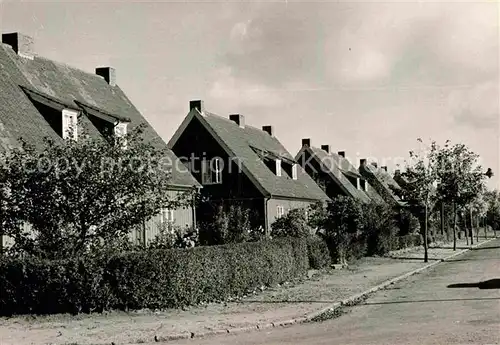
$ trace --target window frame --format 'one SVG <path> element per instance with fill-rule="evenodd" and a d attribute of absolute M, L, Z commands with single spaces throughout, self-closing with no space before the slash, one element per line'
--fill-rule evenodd
<path fill-rule="evenodd" d="M 211 185 L 222 184 L 222 177 L 221 158 L 215 157 L 209 160 L 205 159 L 201 161 L 201 175 L 202 185 Z M 214 166 L 212 166 L 212 162 L 215 162 Z"/>
<path fill-rule="evenodd" d="M 282 160 L 280 159 L 275 159 L 275 163 L 276 167 L 275 169 L 276 173 L 276 176 L 281 177 L 282 175 L 282 165 L 281 167 Z"/>
<path fill-rule="evenodd" d="M 284 216 L 285 215 L 285 211 L 284 206 L 281 205 L 277 205 L 276 212 L 276 218 L 278 219 Z"/>
<path fill-rule="evenodd" d="M 62 137 L 64 140 L 68 139 L 76 141 L 78 140 L 78 118 L 79 112 L 75 110 L 66 108 L 61 111 L 62 123 Z M 73 125 L 72 132 L 69 131 Z M 72 119 L 74 121 L 68 121 L 68 119 Z"/>

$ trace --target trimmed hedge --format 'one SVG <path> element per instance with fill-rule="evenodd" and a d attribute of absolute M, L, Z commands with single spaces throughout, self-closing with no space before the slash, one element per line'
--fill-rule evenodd
<path fill-rule="evenodd" d="M 307 245 L 308 253 L 309 267 L 313 269 L 319 269 L 327 267 L 331 264 L 331 260 L 332 262 L 330 251 L 327 244 L 325 240 L 318 236 L 312 236 L 307 238 Z"/>
<path fill-rule="evenodd" d="M 240 296 L 257 287 L 264 285 L 273 285 L 305 275 L 308 268 L 307 244 L 305 240 L 288 238 L 257 242 L 185 249 L 154 250 L 53 261 L 34 259 L 18 259 L 6 258 L 0 261 L 0 315 L 71 313 L 101 311 L 113 309 L 174 308 L 206 302 L 221 301 L 229 297 Z"/>

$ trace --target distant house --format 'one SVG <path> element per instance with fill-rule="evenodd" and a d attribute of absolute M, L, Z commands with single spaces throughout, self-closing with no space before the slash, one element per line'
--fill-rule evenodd
<path fill-rule="evenodd" d="M 315 202 L 328 200 L 328 197 L 300 166 L 274 135 L 273 126 L 265 126 L 260 129 L 247 125 L 243 115 L 234 114 L 226 118 L 213 114 L 205 110 L 203 101 L 190 101 L 190 111 L 170 141 L 169 146 L 190 168 L 192 173 L 203 186 L 201 193 L 207 200 L 224 205 L 237 204 L 253 212 L 253 224 L 263 226 L 267 231 L 275 219 L 285 214 L 291 209 L 305 207 Z M 197 216 L 199 220 L 207 219 L 210 215 L 210 208 L 199 207 Z"/>
<path fill-rule="evenodd" d="M 393 177 L 394 181 L 402 188 L 406 188 L 410 183 L 407 178 L 407 177 L 403 175 L 399 169 L 396 169 Z"/>
<path fill-rule="evenodd" d="M 330 198 L 340 195 L 352 197 L 364 203 L 372 201 L 380 203 L 384 201 L 363 176 L 358 171 L 345 157 L 345 152 L 341 151 L 337 153 L 331 152 L 330 145 L 323 145 L 319 148 L 312 146 L 310 139 L 302 139 L 302 147 L 296 155 L 296 159 L 303 168 L 323 189 Z"/>
<path fill-rule="evenodd" d="M 110 131 L 116 135 L 121 135 L 140 125 L 145 125 L 144 134 L 145 139 L 154 145 L 167 149 L 170 161 L 175 163 L 179 160 L 127 97 L 116 82 L 116 71 L 110 67 L 97 67 L 94 75 L 69 66 L 36 56 L 33 50 L 33 39 L 19 33 L 3 34 L 0 46 L 0 153 L 19 146 L 19 137 L 37 147 L 43 147 L 43 140 L 47 137 L 57 141 L 71 135 L 78 139 L 78 130 L 84 127 L 90 136 L 97 140 Z M 193 206 L 187 208 L 172 210 L 163 210 L 162 214 L 149 221 L 132 236 L 135 240 L 148 241 L 154 237 L 158 230 L 157 223 L 166 223 L 192 227 L 195 223 L 195 214 Z M 184 191 L 201 187 L 187 169 L 172 169 L 171 180 L 171 188 L 164 192 L 174 196 Z M 70 126 L 74 126 L 75 130 L 70 132 Z"/>
<path fill-rule="evenodd" d="M 379 167 L 375 162 L 368 164 L 365 159 L 361 159 L 359 169 L 360 174 L 365 177 L 370 184 L 385 201 L 394 207 L 404 207 L 407 205 L 405 201 L 401 199 L 399 191 L 401 190 L 401 186 L 393 179 L 387 171 L 387 167 Z"/>

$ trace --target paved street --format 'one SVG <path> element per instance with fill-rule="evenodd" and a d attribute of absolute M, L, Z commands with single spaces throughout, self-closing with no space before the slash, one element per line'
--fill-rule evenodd
<path fill-rule="evenodd" d="M 336 319 L 324 322 L 279 329 L 236 335 L 229 335 L 218 337 L 177 342 L 180 344 L 301 344 L 422 344 L 500 344 L 500 239 L 439 265 L 435 268 L 396 285 L 389 289 L 376 293 L 363 304 L 348 309 L 346 314 Z"/>

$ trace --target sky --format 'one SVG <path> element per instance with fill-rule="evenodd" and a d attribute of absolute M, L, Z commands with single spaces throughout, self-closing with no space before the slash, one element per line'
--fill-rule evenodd
<path fill-rule="evenodd" d="M 500 106 L 499 65 L 500 46 L 499 19 L 499 3 L 495 1 L 476 2 L 340 1 L 150 1 L 0 1 L 0 26 L 3 32 L 19 31 L 34 37 L 36 54 L 91 72 L 98 66 L 113 66 L 116 70 L 118 84 L 164 139 L 168 141 L 187 114 L 190 100 L 203 99 L 208 111 L 224 116 L 234 113 L 244 114 L 246 124 L 256 126 L 273 125 L 276 136 L 293 156 L 299 150 L 302 138 L 310 138 L 313 146 L 330 144 L 333 151 L 346 151 L 346 156 L 357 166 L 360 158 L 372 159 L 394 171 L 411 150 L 419 150 L 416 139 L 464 143 L 481 156 L 481 164 L 494 170 L 497 174 L 489 183 L 490 187 L 498 187 L 500 170 L 499 110 Z"/>

